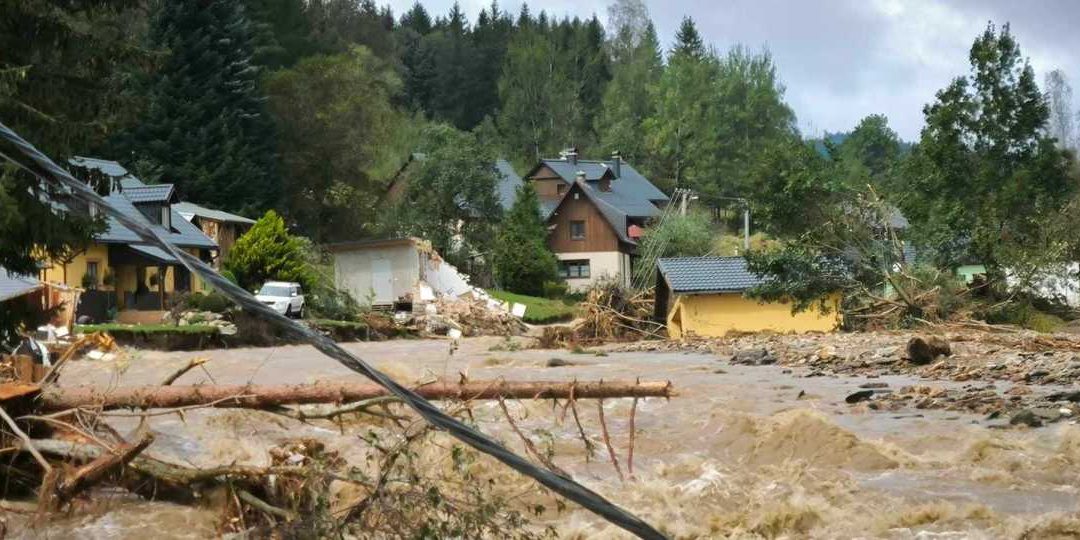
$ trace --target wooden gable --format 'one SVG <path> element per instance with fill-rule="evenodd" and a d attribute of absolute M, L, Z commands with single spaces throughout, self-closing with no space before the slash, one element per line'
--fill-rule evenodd
<path fill-rule="evenodd" d="M 549 229 L 548 246 L 555 253 L 580 252 L 601 252 L 620 251 L 620 242 L 617 233 L 595 205 L 578 185 L 572 185 L 548 221 Z M 584 226 L 584 238 L 576 239 L 572 237 L 573 222 L 581 222 Z"/>

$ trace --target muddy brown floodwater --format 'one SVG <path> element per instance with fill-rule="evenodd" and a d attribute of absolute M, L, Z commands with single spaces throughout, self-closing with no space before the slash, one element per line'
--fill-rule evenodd
<path fill-rule="evenodd" d="M 1071 538 L 1080 535 L 1080 426 L 1065 422 L 1037 430 L 990 430 L 982 417 L 949 411 L 918 410 L 878 411 L 843 399 L 869 381 L 895 388 L 920 382 L 912 376 L 850 377 L 807 377 L 804 368 L 732 365 L 712 354 L 669 352 L 613 352 L 604 356 L 545 350 L 504 351 L 500 338 L 465 339 L 452 355 L 447 340 L 414 340 L 347 344 L 347 348 L 406 383 L 437 377 L 483 379 L 669 379 L 680 394 L 672 400 L 648 399 L 637 404 L 634 478 L 621 484 L 603 450 L 587 459 L 573 422 L 560 422 L 549 401 L 512 405 L 522 428 L 531 434 L 547 433 L 553 442 L 556 463 L 581 481 L 677 538 L 801 537 L 822 538 Z M 79 362 L 66 368 L 63 385 L 155 384 L 192 357 L 211 357 L 205 371 L 188 372 L 180 383 L 292 383 L 361 378 L 308 346 L 223 350 L 190 353 L 133 352 L 127 359 L 110 363 Z M 304 424 L 259 411 L 199 410 L 186 415 L 154 417 L 151 424 L 158 436 L 151 450 L 155 455 L 201 466 L 225 463 L 266 464 L 266 448 L 290 437 L 317 437 L 346 454 L 358 439 L 342 435 L 330 424 Z M 216 515 L 205 510 L 137 500 L 121 494 L 99 493 L 96 509 L 34 529 L 13 532 L 24 538 L 213 538 Z M 573 507 L 545 517 L 565 538 L 623 538 L 626 534 L 582 510 Z M 605 400 L 605 417 L 624 468 L 631 399 Z M 493 403 L 476 407 L 481 427 L 521 453 L 523 447 Z M 599 442 L 596 405 L 580 408 L 585 429 Z M 134 420 L 114 422 L 120 432 L 134 430 Z M 575 365 L 545 368 L 553 357 Z"/>

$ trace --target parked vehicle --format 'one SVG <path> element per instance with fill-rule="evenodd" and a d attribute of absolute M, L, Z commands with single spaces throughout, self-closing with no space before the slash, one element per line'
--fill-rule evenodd
<path fill-rule="evenodd" d="M 288 317 L 302 318 L 305 304 L 305 298 L 300 284 L 295 282 L 268 281 L 262 285 L 256 295 L 256 299 L 267 305 L 279 313 Z"/>

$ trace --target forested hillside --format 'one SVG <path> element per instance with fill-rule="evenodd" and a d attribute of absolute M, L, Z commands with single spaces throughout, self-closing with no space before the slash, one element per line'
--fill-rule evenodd
<path fill-rule="evenodd" d="M 751 43 L 719 51 L 704 40 L 691 17 L 685 17 L 669 43 L 661 40 L 642 0 L 615 0 L 605 12 L 582 20 L 525 5 L 515 14 L 494 3 L 478 12 L 433 13 L 420 2 L 401 14 L 368 0 L 221 0 L 210 3 L 114 0 L 69 3 L 5 2 L 0 22 L 0 117 L 58 159 L 79 154 L 118 160 L 148 181 L 175 183 L 183 199 L 254 217 L 274 208 L 292 230 L 319 243 L 393 233 L 429 235 L 440 249 L 451 249 L 444 223 L 465 222 L 468 253 L 489 253 L 499 211 L 490 204 L 491 161 L 504 156 L 522 172 L 538 160 L 575 146 L 583 157 L 605 157 L 616 151 L 662 189 L 692 188 L 699 205 L 722 219 L 746 200 L 753 210 L 753 228 L 779 238 L 797 237 L 825 222 L 833 209 L 847 207 L 868 187 L 913 219 L 912 237 L 934 249 L 925 252 L 953 261 L 975 256 L 989 264 L 1030 259 L 1026 247 L 1043 242 L 1045 220 L 1070 207 L 1075 175 L 1070 87 L 1061 71 L 1047 77 L 1045 95 L 1007 27 L 989 26 L 972 47 L 972 71 L 927 100 L 926 127 L 917 145 L 902 143 L 882 115 L 870 115 L 844 135 L 811 141 L 797 129 L 797 112 L 785 102 L 783 78 L 767 49 Z M 3 224 L 4 237 L 38 237 L 35 245 L 57 251 L 85 236 L 91 224 L 68 219 L 47 238 L 27 225 L 45 208 L 26 198 L 27 180 L 7 175 L 2 205 L 22 211 Z M 387 184 L 409 169 L 416 178 L 401 209 L 384 199 Z M 23 270 L 32 267 L 27 243 L 4 252 L 3 264 Z M 957 214 L 973 195 L 985 206 L 979 216 Z"/>

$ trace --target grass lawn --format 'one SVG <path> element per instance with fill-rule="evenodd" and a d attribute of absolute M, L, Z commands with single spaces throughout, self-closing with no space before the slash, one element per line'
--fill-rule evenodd
<path fill-rule="evenodd" d="M 558 300 L 522 295 L 499 290 L 488 290 L 489 294 L 496 299 L 512 303 L 520 303 L 527 306 L 526 313 L 523 320 L 531 324 L 546 324 L 571 320 L 575 316 L 576 304 L 569 304 L 562 300 Z"/>
<path fill-rule="evenodd" d="M 75 332 L 88 334 L 95 332 L 124 333 L 143 333 L 147 334 L 164 333 L 187 334 L 219 334 L 219 328 L 211 325 L 193 325 L 177 326 L 170 324 L 155 324 L 133 325 L 114 323 L 107 323 L 103 324 L 83 325 L 75 325 Z"/>

